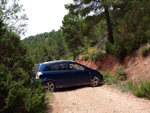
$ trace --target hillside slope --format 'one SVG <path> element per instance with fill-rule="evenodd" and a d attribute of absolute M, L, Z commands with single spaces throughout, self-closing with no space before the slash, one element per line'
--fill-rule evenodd
<path fill-rule="evenodd" d="M 111 75 L 112 74 L 114 73 L 114 68 L 119 65 L 122 65 L 124 67 L 127 74 L 127 78 L 130 79 L 143 79 L 150 78 L 150 55 L 145 57 L 142 56 L 139 52 L 139 50 L 138 50 L 133 53 L 129 55 L 122 61 L 117 60 L 114 56 L 110 55 L 103 56 L 100 60 L 98 60 L 95 62 L 90 59 L 90 58 L 86 61 L 85 61 L 80 57 L 78 61 L 78 62 L 87 66 L 94 69 L 100 70 L 102 73 L 106 71 L 107 70 L 109 70 Z"/>

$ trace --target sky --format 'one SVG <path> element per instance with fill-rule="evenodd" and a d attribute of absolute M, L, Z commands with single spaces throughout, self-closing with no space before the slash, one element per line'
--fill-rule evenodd
<path fill-rule="evenodd" d="M 72 0 L 21 0 L 20 4 L 21 3 L 22 4 L 26 14 L 29 19 L 28 21 L 27 32 L 25 35 L 26 36 L 21 36 L 22 39 L 29 36 L 34 36 L 34 35 L 46 32 L 49 32 L 53 30 L 58 30 L 62 24 L 63 17 L 68 13 L 68 10 L 65 9 L 64 5 L 72 2 Z"/>

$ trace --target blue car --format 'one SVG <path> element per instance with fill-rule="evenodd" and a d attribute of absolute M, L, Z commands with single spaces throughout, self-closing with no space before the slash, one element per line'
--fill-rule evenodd
<path fill-rule="evenodd" d="M 74 86 L 81 85 L 89 84 L 94 87 L 99 85 L 102 80 L 103 82 L 103 77 L 101 73 L 96 70 L 89 68 L 81 64 L 77 63 L 73 61 L 52 61 L 50 62 L 46 62 L 38 64 L 35 69 L 36 73 L 36 79 L 42 79 L 42 83 L 44 86 L 46 91 L 53 91 L 57 88 L 68 87 Z"/>

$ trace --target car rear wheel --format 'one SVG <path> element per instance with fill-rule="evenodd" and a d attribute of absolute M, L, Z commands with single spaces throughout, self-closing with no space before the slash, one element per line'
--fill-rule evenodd
<path fill-rule="evenodd" d="M 44 84 L 45 90 L 46 91 L 54 92 L 53 91 L 55 90 L 55 86 L 54 82 L 50 81 L 49 81 Z"/>
<path fill-rule="evenodd" d="M 100 84 L 100 80 L 97 76 L 93 76 L 90 80 L 90 85 L 93 87 L 95 87 L 99 85 Z"/>

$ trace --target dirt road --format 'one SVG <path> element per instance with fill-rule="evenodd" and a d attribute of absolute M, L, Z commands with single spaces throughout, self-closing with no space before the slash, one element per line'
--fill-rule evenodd
<path fill-rule="evenodd" d="M 138 98 L 129 93 L 123 93 L 120 91 L 116 89 L 106 85 L 101 85 L 103 86 L 95 87 L 93 88 L 88 86 L 82 87 L 73 88 L 71 89 L 61 90 L 54 93 L 54 99 L 53 103 L 49 104 L 49 113 L 50 111 L 53 113 L 150 113 L 150 100 L 149 100 Z"/>

